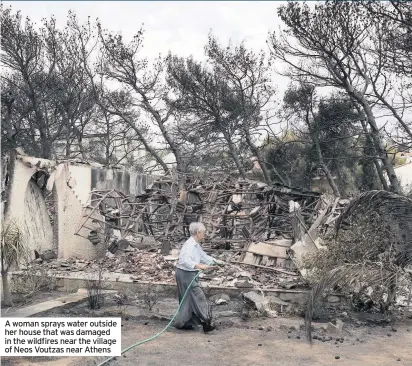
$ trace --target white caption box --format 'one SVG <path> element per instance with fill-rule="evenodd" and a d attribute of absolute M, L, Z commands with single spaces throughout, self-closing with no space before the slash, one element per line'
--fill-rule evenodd
<path fill-rule="evenodd" d="M 0 356 L 121 356 L 121 318 L 0 318 Z"/>

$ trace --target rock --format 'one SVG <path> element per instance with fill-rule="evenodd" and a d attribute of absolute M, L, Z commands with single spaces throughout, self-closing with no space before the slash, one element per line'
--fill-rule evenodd
<path fill-rule="evenodd" d="M 262 344 L 258 344 L 258 346 L 262 346 Z"/>
<path fill-rule="evenodd" d="M 264 327 L 263 326 L 259 326 L 258 329 L 259 330 L 264 330 Z"/>
<path fill-rule="evenodd" d="M 233 311 L 221 311 L 216 314 L 216 316 L 221 317 L 233 317 L 237 315 L 237 313 Z"/>
<path fill-rule="evenodd" d="M 269 305 L 269 301 L 262 296 L 253 291 L 246 293 L 243 294 L 243 297 L 248 300 L 254 303 L 257 310 L 262 311 L 268 311 L 270 310 Z"/>
<path fill-rule="evenodd" d="M 218 305 L 225 304 L 226 304 L 230 302 L 230 297 L 226 294 L 225 294 L 221 293 L 223 294 L 218 294 L 211 297 L 210 296 L 210 301 Z"/>
<path fill-rule="evenodd" d="M 288 328 L 286 325 L 282 324 L 279 326 L 279 329 L 285 330 L 289 329 Z"/>
<path fill-rule="evenodd" d="M 397 332 L 397 329 L 394 327 L 392 327 L 392 332 Z"/>
<path fill-rule="evenodd" d="M 44 260 L 48 260 L 55 259 L 57 258 L 57 254 L 53 251 L 51 250 L 47 250 L 40 254 L 40 258 Z"/>
<path fill-rule="evenodd" d="M 164 256 L 164 260 L 167 261 L 177 261 L 178 259 L 178 255 L 167 255 L 169 256 Z"/>
<path fill-rule="evenodd" d="M 344 323 L 343 322 L 342 320 L 338 319 L 337 319 L 333 322 L 329 322 L 327 326 L 327 331 L 332 334 L 339 334 L 342 332 Z"/>
<path fill-rule="evenodd" d="M 340 359 L 340 356 L 336 355 L 338 356 L 335 356 L 335 359 Z"/>
<path fill-rule="evenodd" d="M 39 257 L 39 258 L 36 259 L 32 262 L 39 264 L 43 263 L 43 259 Z"/>
<path fill-rule="evenodd" d="M 249 282 L 247 278 L 245 281 L 241 282 L 236 282 L 235 286 L 239 288 L 251 288 L 253 287 Z"/>
<path fill-rule="evenodd" d="M 339 297 L 334 295 L 330 295 L 329 297 L 328 295 L 327 301 L 330 303 L 336 303 L 340 302 L 340 298 Z"/>
<path fill-rule="evenodd" d="M 267 332 L 268 330 L 268 332 L 273 330 L 273 327 L 272 326 L 268 326 L 266 329 Z"/>
<path fill-rule="evenodd" d="M 269 302 L 271 306 L 271 308 L 273 308 L 280 312 L 282 312 L 290 310 L 291 306 L 291 304 L 290 303 L 283 300 L 276 296 L 272 296 L 267 296 L 266 298 Z"/>

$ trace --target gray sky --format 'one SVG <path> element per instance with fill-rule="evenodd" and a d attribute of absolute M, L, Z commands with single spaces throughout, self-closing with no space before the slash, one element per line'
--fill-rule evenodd
<path fill-rule="evenodd" d="M 169 1 L 161 2 L 135 1 L 13 1 L 3 1 L 6 6 L 11 5 L 13 10 L 21 10 L 24 17 L 28 16 L 34 21 L 40 23 L 42 18 L 54 15 L 57 21 L 58 27 L 64 27 L 69 9 L 75 11 L 81 24 L 86 21 L 89 15 L 92 21 L 99 19 L 103 27 L 115 32 L 121 32 L 126 40 L 130 40 L 143 24 L 145 32 L 142 54 L 150 59 L 156 58 L 160 54 L 165 57 L 169 51 L 183 57 L 192 55 L 199 60 L 204 59 L 204 48 L 210 30 L 225 45 L 230 39 L 235 43 L 246 41 L 246 45 L 257 52 L 263 49 L 268 54 L 268 48 L 266 42 L 269 31 L 277 30 L 281 22 L 277 15 L 277 8 L 286 2 L 268 1 L 211 2 Z M 281 96 L 288 85 L 288 79 L 277 74 L 273 80 Z"/>
<path fill-rule="evenodd" d="M 99 18 L 103 26 L 113 31 L 120 31 L 127 38 L 131 38 L 144 23 L 145 32 L 144 53 L 150 57 L 155 57 L 160 53 L 165 56 L 170 50 L 181 56 L 187 56 L 192 55 L 197 58 L 203 57 L 203 48 L 207 40 L 207 36 L 210 30 L 224 43 L 231 39 L 236 42 L 246 40 L 248 46 L 256 50 L 267 49 L 265 42 L 269 30 L 277 29 L 280 22 L 277 16 L 277 7 L 283 2 L 148 2 L 144 1 L 112 2 L 107 1 L 101 2 L 65 1 L 61 2 L 49 1 L 24 1 L 14 2 L 4 1 L 4 5 L 11 5 L 13 9 L 22 11 L 23 15 L 27 15 L 36 21 L 40 22 L 42 18 L 54 15 L 59 25 L 64 25 L 67 14 L 70 9 L 75 11 L 81 21 L 85 21 L 89 15 L 92 20 Z"/>
<path fill-rule="evenodd" d="M 170 51 L 180 56 L 188 56 L 192 55 L 199 60 L 204 58 L 204 48 L 210 30 L 224 45 L 231 39 L 236 43 L 245 40 L 247 46 L 257 52 L 262 49 L 268 53 L 266 42 L 270 31 L 277 30 L 281 23 L 277 15 L 277 8 L 286 2 L 269 1 L 213 2 L 168 1 L 164 2 L 132 1 L 121 2 L 117 1 L 96 1 L 92 2 L 82 1 L 3 1 L 6 6 L 11 5 L 14 10 L 21 10 L 24 16 L 28 16 L 36 22 L 40 22 L 42 18 L 54 15 L 57 21 L 58 27 L 63 27 L 69 10 L 74 10 L 82 23 L 90 16 L 93 22 L 98 17 L 104 28 L 121 33 L 129 41 L 142 25 L 145 31 L 144 47 L 142 53 L 150 59 L 154 59 L 160 54 L 164 56 Z M 280 99 L 287 86 L 289 79 L 273 74 L 273 82 L 278 90 Z"/>

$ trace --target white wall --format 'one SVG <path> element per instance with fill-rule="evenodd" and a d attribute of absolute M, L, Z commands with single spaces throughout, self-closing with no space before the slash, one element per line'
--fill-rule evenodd
<path fill-rule="evenodd" d="M 2 224 L 5 226 L 12 221 L 16 223 L 22 231 L 22 238 L 32 258 L 34 258 L 34 250 L 41 251 L 53 248 L 53 233 L 44 198 L 40 189 L 35 181 L 31 181 L 31 177 L 38 170 L 25 165 L 23 161 L 15 159 L 15 167 L 11 179 L 11 189 L 8 201 L 8 209 L 6 213 L 5 222 Z"/>
<path fill-rule="evenodd" d="M 406 190 L 408 190 L 412 189 L 412 164 L 411 162 L 409 163 L 404 165 L 396 168 L 395 169 L 396 174 L 401 183 L 402 188 Z"/>

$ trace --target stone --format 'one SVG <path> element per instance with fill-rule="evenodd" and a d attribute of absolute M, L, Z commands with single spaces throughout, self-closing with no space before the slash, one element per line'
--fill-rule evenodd
<path fill-rule="evenodd" d="M 221 293 L 223 294 L 218 294 L 211 297 L 210 296 L 210 301 L 218 305 L 225 304 L 229 303 L 230 301 L 230 297 L 226 294 L 225 294 Z"/>
<path fill-rule="evenodd" d="M 233 317 L 237 315 L 237 313 L 233 311 L 229 311 L 231 310 L 227 311 L 222 311 L 217 313 L 216 315 L 219 317 Z"/>
<path fill-rule="evenodd" d="M 329 322 L 327 326 L 327 331 L 332 334 L 341 334 L 341 333 L 343 329 L 344 322 L 342 320 L 338 319 L 337 319 L 333 322 Z"/>
<path fill-rule="evenodd" d="M 335 359 L 340 359 L 340 356 L 335 356 Z"/>
<path fill-rule="evenodd" d="M 32 262 L 39 264 L 43 263 L 43 259 L 39 257 L 39 258 L 36 259 Z"/>
<path fill-rule="evenodd" d="M 253 287 L 249 282 L 246 278 L 246 280 L 242 282 L 236 282 L 235 286 L 239 288 L 251 288 Z"/>
<path fill-rule="evenodd" d="M 290 303 L 283 300 L 276 296 L 272 296 L 267 296 L 266 298 L 269 302 L 271 306 L 271 308 L 275 308 L 278 311 L 282 312 L 290 310 L 291 306 L 291 304 Z"/>
<path fill-rule="evenodd" d="M 339 297 L 334 295 L 330 295 L 329 297 L 328 295 L 327 301 L 330 303 L 336 303 L 340 302 L 340 298 Z"/>
<path fill-rule="evenodd" d="M 57 257 L 56 253 L 54 251 L 50 250 L 47 250 L 40 254 L 40 258 L 44 259 L 42 260 L 47 260 L 56 259 Z"/>
<path fill-rule="evenodd" d="M 243 296 L 246 299 L 254 303 L 257 310 L 264 310 L 268 308 L 268 304 L 269 304 L 268 300 L 266 299 L 262 296 L 253 291 L 249 291 L 251 292 L 244 293 Z"/>

